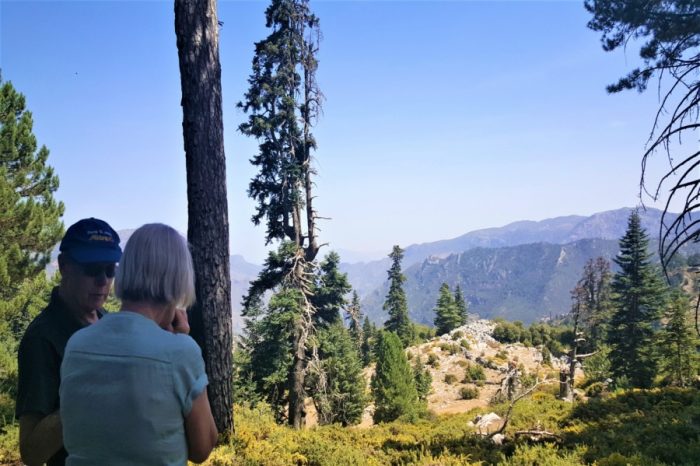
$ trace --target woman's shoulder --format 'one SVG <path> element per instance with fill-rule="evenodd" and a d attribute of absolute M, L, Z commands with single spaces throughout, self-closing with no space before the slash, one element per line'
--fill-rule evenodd
<path fill-rule="evenodd" d="M 202 359 L 202 353 L 201 349 L 194 339 L 188 335 L 182 334 L 173 334 L 168 332 L 168 341 L 172 355 L 176 362 L 180 360 Z"/>

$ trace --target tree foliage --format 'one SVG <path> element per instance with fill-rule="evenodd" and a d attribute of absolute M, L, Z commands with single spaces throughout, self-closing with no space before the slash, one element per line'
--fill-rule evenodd
<path fill-rule="evenodd" d="M 358 292 L 353 290 L 351 303 L 346 307 L 348 327 L 350 334 L 358 349 L 361 350 L 362 344 L 364 339 L 363 318 L 364 316 L 362 312 Z"/>
<path fill-rule="evenodd" d="M 434 324 L 436 328 L 436 333 L 440 335 L 448 333 L 452 330 L 463 324 L 462 316 L 453 296 L 447 284 L 443 283 L 440 288 L 437 302 L 434 311 L 435 313 Z"/>
<path fill-rule="evenodd" d="M 408 314 L 408 308 L 407 301 L 403 285 L 406 279 L 402 272 L 401 264 L 404 252 L 398 245 L 395 245 L 392 250 L 389 256 L 392 261 L 392 265 L 388 271 L 389 289 L 384 302 L 383 309 L 389 313 L 389 319 L 385 322 L 384 326 L 387 331 L 394 332 L 400 339 L 405 348 L 414 340 L 414 332 Z"/>
<path fill-rule="evenodd" d="M 455 288 L 454 297 L 454 301 L 457 308 L 457 313 L 460 319 L 460 323 L 459 326 L 466 324 L 468 317 L 468 306 L 462 290 L 460 285 L 458 283 Z"/>
<path fill-rule="evenodd" d="M 11 300 L 25 280 L 34 280 L 43 270 L 50 258 L 51 250 L 63 236 L 63 224 L 60 219 L 64 211 L 63 203 L 55 200 L 53 196 L 60 182 L 48 162 L 49 150 L 44 146 L 39 147 L 33 131 L 32 113 L 26 109 L 25 97 L 14 89 L 12 83 L 0 81 L 0 301 Z"/>
<path fill-rule="evenodd" d="M 320 367 L 311 367 L 311 382 L 313 397 L 320 424 L 326 424 L 339 423 L 344 426 L 356 424 L 361 421 L 363 412 L 369 400 L 366 391 L 366 384 L 362 370 L 363 366 L 360 359 L 358 350 L 347 329 L 341 323 L 337 322 L 318 332 L 319 344 L 319 361 Z"/>
<path fill-rule="evenodd" d="M 603 257 L 588 260 L 585 264 L 582 275 L 572 292 L 572 309 L 570 315 L 575 323 L 576 328 L 584 334 L 585 342 L 580 346 L 591 351 L 604 342 L 607 325 L 610 319 L 611 305 L 611 282 L 612 276 L 609 262 Z"/>
<path fill-rule="evenodd" d="M 690 319 L 690 303 L 688 297 L 681 292 L 676 291 L 667 305 L 664 314 L 665 325 L 660 332 L 658 340 L 658 349 L 660 358 L 659 371 L 671 385 L 684 387 L 690 385 L 698 372 L 699 362 L 697 349 L 700 344 L 693 330 Z"/>
<path fill-rule="evenodd" d="M 627 231 L 620 241 L 620 251 L 614 260 L 620 270 L 614 275 L 612 284 L 613 298 L 613 311 L 607 341 L 611 348 L 610 357 L 612 374 L 617 378 L 626 377 L 632 386 L 645 388 L 651 386 L 656 370 L 656 360 L 653 349 L 654 327 L 658 322 L 664 299 L 665 288 L 656 269 L 651 264 L 648 249 L 648 238 L 641 225 L 638 213 L 634 210 L 629 217 Z"/>
<path fill-rule="evenodd" d="M 368 366 L 373 358 L 373 348 L 375 343 L 377 332 L 376 326 L 370 322 L 368 317 L 365 316 L 362 327 L 362 342 L 360 348 L 361 359 L 364 366 Z"/>
<path fill-rule="evenodd" d="M 378 337 L 376 348 L 376 370 L 371 382 L 372 391 L 375 403 L 375 409 L 373 417 L 375 422 L 388 422 L 401 418 L 413 420 L 421 413 L 421 405 L 415 383 L 414 374 L 404 352 L 401 341 L 394 332 L 382 331 Z"/>
<path fill-rule="evenodd" d="M 311 302 L 315 309 L 315 320 L 317 325 L 326 325 L 341 322 L 341 317 L 340 313 L 341 309 L 345 308 L 347 303 L 345 297 L 351 290 L 351 286 L 345 273 L 340 272 L 339 268 L 340 258 L 336 252 L 330 251 L 326 256 L 320 265 L 312 292 Z"/>

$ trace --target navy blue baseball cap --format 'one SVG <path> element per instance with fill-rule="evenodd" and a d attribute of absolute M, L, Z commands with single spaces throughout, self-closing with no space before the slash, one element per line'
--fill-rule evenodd
<path fill-rule="evenodd" d="M 59 250 L 70 257 L 74 261 L 81 264 L 92 263 L 115 263 L 120 261 L 122 251 L 119 245 L 120 239 L 117 233 L 104 221 L 94 218 L 80 220 L 68 228 L 61 242 Z"/>

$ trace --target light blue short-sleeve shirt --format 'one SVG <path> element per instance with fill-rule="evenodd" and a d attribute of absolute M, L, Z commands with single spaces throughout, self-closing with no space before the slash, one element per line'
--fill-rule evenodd
<path fill-rule="evenodd" d="M 65 447 L 69 454 L 66 464 L 73 466 L 102 464 L 109 465 L 185 465 L 187 461 L 187 445 L 183 421 L 191 410 L 193 401 L 203 392 L 208 382 L 200 349 L 189 336 L 173 334 L 162 329 L 153 321 L 137 313 L 123 311 L 107 315 L 98 322 L 75 333 L 68 342 L 61 368 L 60 409 Z"/>

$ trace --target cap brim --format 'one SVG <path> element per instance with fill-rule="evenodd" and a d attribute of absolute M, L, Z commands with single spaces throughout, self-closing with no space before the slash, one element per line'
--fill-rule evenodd
<path fill-rule="evenodd" d="M 102 248 L 80 247 L 75 247 L 66 252 L 75 262 L 83 264 L 90 263 L 116 263 L 120 260 L 122 253 L 121 249 Z"/>

